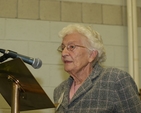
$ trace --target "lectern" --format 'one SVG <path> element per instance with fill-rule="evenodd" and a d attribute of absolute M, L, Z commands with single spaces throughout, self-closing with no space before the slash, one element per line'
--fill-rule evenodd
<path fill-rule="evenodd" d="M 40 109 L 53 108 L 55 107 L 51 100 L 50 99 L 40 85 L 36 80 L 32 74 L 20 58 L 18 58 L 0 64 L 0 92 L 11 108 L 11 113 L 18 113 L 21 111 L 36 110 Z"/>

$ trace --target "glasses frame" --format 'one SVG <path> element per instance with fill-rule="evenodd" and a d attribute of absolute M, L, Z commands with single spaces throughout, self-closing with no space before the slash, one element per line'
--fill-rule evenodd
<path fill-rule="evenodd" d="M 66 46 L 62 44 L 62 45 L 59 46 L 57 50 L 60 52 L 62 52 L 66 47 L 68 51 L 72 51 L 77 47 L 85 48 L 89 49 L 87 47 L 75 44 L 70 44 L 66 45 Z M 70 47 L 73 46 L 73 48 Z M 64 47 L 63 48 L 63 46 L 64 46 Z"/>

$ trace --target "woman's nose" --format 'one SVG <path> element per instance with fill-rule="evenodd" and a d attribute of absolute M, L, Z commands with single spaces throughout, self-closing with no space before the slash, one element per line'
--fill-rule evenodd
<path fill-rule="evenodd" d="M 67 47 L 65 47 L 62 52 L 62 56 L 64 56 L 68 55 L 69 50 L 68 52 Z"/>

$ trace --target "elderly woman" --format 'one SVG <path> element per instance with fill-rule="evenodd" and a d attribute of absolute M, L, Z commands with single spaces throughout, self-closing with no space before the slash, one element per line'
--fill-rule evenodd
<path fill-rule="evenodd" d="M 54 91 L 54 101 L 57 106 L 56 109 L 56 113 L 141 113 L 141 102 L 139 96 L 138 90 L 135 83 L 129 74 L 121 70 L 114 68 L 106 68 L 106 69 L 101 66 L 101 63 L 105 61 L 106 57 L 105 51 L 102 40 L 99 34 L 95 31 L 88 27 L 76 24 L 72 24 L 62 29 L 62 31 L 58 35 L 62 38 L 62 42 L 58 49 L 61 53 L 61 57 L 64 65 L 64 70 L 71 76 L 59 85 Z"/>

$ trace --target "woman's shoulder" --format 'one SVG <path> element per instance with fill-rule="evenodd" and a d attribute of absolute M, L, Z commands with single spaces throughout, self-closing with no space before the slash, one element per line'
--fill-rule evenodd
<path fill-rule="evenodd" d="M 65 86 L 67 85 L 67 80 L 64 81 L 57 86 L 54 90 L 54 102 L 57 102 L 60 97 L 65 90 Z"/>
<path fill-rule="evenodd" d="M 117 76 L 117 75 L 122 77 L 123 76 L 130 76 L 129 73 L 121 69 L 113 67 L 106 67 L 108 68 L 104 68 L 104 73 L 107 74 L 112 75 L 110 74 L 115 75 Z"/>
<path fill-rule="evenodd" d="M 121 69 L 120 69 L 113 67 L 107 67 L 109 68 L 105 68 L 103 72 L 102 71 L 103 76 L 101 80 L 102 83 L 106 83 L 105 82 L 108 84 L 113 84 L 109 86 L 113 86 L 117 89 L 124 88 L 122 87 L 127 87 L 131 86 L 129 87 L 134 87 L 134 89 L 137 89 L 136 84 L 134 80 L 130 74 L 128 72 Z"/>
<path fill-rule="evenodd" d="M 109 80 L 115 81 L 115 82 L 120 80 L 123 79 L 132 79 L 131 75 L 127 72 L 121 69 L 113 67 L 106 67 L 108 68 L 104 68 L 103 74 L 105 75 L 102 77 L 106 78 L 111 79 Z"/>
<path fill-rule="evenodd" d="M 65 84 L 67 84 L 67 80 L 66 80 L 62 82 L 54 89 L 60 89 L 64 88 Z"/>
<path fill-rule="evenodd" d="M 59 92 L 60 91 L 65 90 L 65 89 L 68 84 L 68 80 L 69 78 L 66 80 L 65 80 L 58 85 L 54 90 L 55 92 Z"/>

